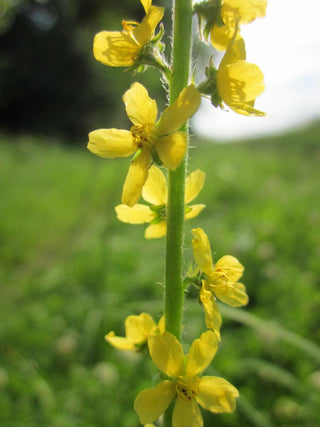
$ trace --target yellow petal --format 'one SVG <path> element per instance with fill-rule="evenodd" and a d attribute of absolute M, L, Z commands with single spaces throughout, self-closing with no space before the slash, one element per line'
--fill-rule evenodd
<path fill-rule="evenodd" d="M 267 0 L 225 0 L 221 12 L 222 19 L 225 25 L 220 27 L 216 25 L 213 28 L 211 32 L 211 44 L 217 49 L 221 51 L 226 50 L 233 37 L 238 22 L 239 24 L 243 24 L 251 22 L 258 17 L 265 16 Z M 237 34 L 236 38 L 240 38 L 240 34 Z"/>
<path fill-rule="evenodd" d="M 232 9 L 224 6 L 221 11 L 222 18 L 225 25 L 221 26 L 221 27 L 216 25 L 212 28 L 210 36 L 211 43 L 215 49 L 221 51 L 226 50 L 230 43 L 230 42 L 234 36 L 237 40 L 241 38 L 239 30 L 235 36 L 234 35 L 237 24 L 237 17 Z"/>
<path fill-rule="evenodd" d="M 184 132 L 176 132 L 171 135 L 159 138 L 156 142 L 155 146 L 158 154 L 162 162 L 165 167 L 171 170 L 175 170 L 180 164 L 184 158 L 186 152 L 187 146 L 187 134 Z"/>
<path fill-rule="evenodd" d="M 167 226 L 166 222 L 162 222 L 155 224 L 151 224 L 146 228 L 145 233 L 145 238 L 149 239 L 160 238 L 166 235 L 167 230 Z"/>
<path fill-rule="evenodd" d="M 89 140 L 87 148 L 93 153 L 101 157 L 105 158 L 126 157 L 131 155 L 136 152 L 136 147 L 133 140 L 132 136 L 130 132 L 125 130 L 111 129 L 99 129 L 89 133 Z"/>
<path fill-rule="evenodd" d="M 231 106 L 232 110 L 239 114 L 245 115 L 248 116 L 254 116 L 265 117 L 266 115 L 266 113 L 260 110 L 258 110 L 254 108 L 249 104 L 251 103 L 247 103 L 243 104 L 238 104 L 240 105 L 234 104 Z"/>
<path fill-rule="evenodd" d="M 163 381 L 153 388 L 146 389 L 139 393 L 135 400 L 134 405 L 135 411 L 139 414 L 140 423 L 143 424 L 149 423 L 157 420 L 160 416 L 167 408 L 173 399 L 176 393 L 175 388 L 175 383 L 168 381 Z"/>
<path fill-rule="evenodd" d="M 180 129 L 192 115 L 196 112 L 199 107 L 201 101 L 201 97 L 199 93 L 196 89 L 193 84 L 183 89 L 178 98 L 169 106 L 165 109 L 162 115 L 158 126 L 157 131 L 159 135 L 164 135 L 172 133 Z"/>
<path fill-rule="evenodd" d="M 204 280 L 200 292 L 199 297 L 205 313 L 205 322 L 208 329 L 212 329 L 215 333 L 220 342 L 220 329 L 222 322 L 222 320 L 218 305 L 211 291 L 207 290 L 205 284 Z"/>
<path fill-rule="evenodd" d="M 160 319 L 158 323 L 158 330 L 161 335 L 165 330 L 165 316 L 163 315 Z"/>
<path fill-rule="evenodd" d="M 184 355 L 182 347 L 180 343 L 174 335 L 169 332 L 165 331 L 163 334 L 159 335 L 150 336 L 148 340 L 148 344 L 150 355 L 157 368 L 168 376 L 175 377 L 182 373 L 184 359 Z"/>
<path fill-rule="evenodd" d="M 228 6 L 229 8 L 233 8 L 236 12 L 240 20 L 240 24 L 252 22 L 256 18 L 265 16 L 267 4 L 267 0 L 245 0 L 247 1 L 239 0 L 224 0 L 224 5 Z"/>
<path fill-rule="evenodd" d="M 235 400 L 239 395 L 237 389 L 224 379 L 217 377 L 203 376 L 205 377 L 200 378 L 199 385 L 199 389 L 198 393 L 196 397 L 196 401 L 203 407 L 208 410 L 216 413 L 231 412 L 235 410 L 236 404 Z"/>
<path fill-rule="evenodd" d="M 151 6 L 142 21 L 133 31 L 134 38 L 142 48 L 153 36 L 156 28 L 158 24 L 161 20 L 163 16 L 164 12 L 164 7 Z"/>
<path fill-rule="evenodd" d="M 159 205 L 166 204 L 167 200 L 167 184 L 166 179 L 161 169 L 155 166 L 150 166 L 148 177 L 142 191 L 142 196 L 146 201 L 155 206 Z"/>
<path fill-rule="evenodd" d="M 156 325 L 154 321 L 150 315 L 146 313 L 141 313 L 139 316 L 133 315 L 128 316 L 125 321 L 125 325 L 126 337 L 137 343 L 141 343 L 147 340 L 149 336 L 156 332 Z"/>
<path fill-rule="evenodd" d="M 148 206 L 137 204 L 132 207 L 128 207 L 128 206 L 123 204 L 121 205 L 117 205 L 115 208 L 118 220 L 126 223 L 133 224 L 139 224 L 151 222 L 154 217 L 154 213 L 150 209 Z"/>
<path fill-rule="evenodd" d="M 202 204 L 195 204 L 197 205 L 187 206 L 187 211 L 185 214 L 185 218 L 186 220 L 191 219 L 195 217 L 204 209 L 206 205 Z"/>
<path fill-rule="evenodd" d="M 243 39 L 234 41 L 230 44 L 222 61 L 219 67 L 217 75 L 217 82 L 219 94 L 225 103 L 237 113 L 245 115 L 252 115 L 263 116 L 266 114 L 253 108 L 256 97 L 262 93 L 264 89 L 263 74 L 258 66 L 244 61 L 245 57 L 245 52 Z"/>
<path fill-rule="evenodd" d="M 140 49 L 140 47 L 134 39 L 128 34 L 124 32 L 114 31 L 103 31 L 95 35 L 94 39 L 93 52 L 96 59 L 100 62 L 108 66 L 121 67 L 129 66 L 133 65 L 135 59 Z"/>
<path fill-rule="evenodd" d="M 136 204 L 140 197 L 142 190 L 144 184 L 147 178 L 148 174 L 148 170 L 150 163 L 151 159 L 151 155 L 150 150 L 144 149 L 137 158 L 132 161 L 123 187 L 122 196 L 122 203 L 123 203 L 131 207 Z"/>
<path fill-rule="evenodd" d="M 172 423 L 172 427 L 203 427 L 203 420 L 202 415 L 200 409 L 197 404 L 194 400 L 183 400 L 178 398 L 174 407 L 173 414 Z"/>
<path fill-rule="evenodd" d="M 149 9 L 150 9 L 152 2 L 152 0 L 140 0 L 141 3 L 144 9 L 146 14 L 147 14 Z"/>
<path fill-rule="evenodd" d="M 197 228 L 192 230 L 193 237 L 192 241 L 194 258 L 197 264 L 201 271 L 202 271 L 207 275 L 213 274 L 213 266 L 211 252 L 210 244 L 207 236 L 205 232 L 201 228 Z"/>
<path fill-rule="evenodd" d="M 218 79 L 222 76 L 222 81 L 218 82 L 218 87 L 219 93 L 227 105 L 232 106 L 232 104 L 240 105 L 243 103 L 253 101 L 262 93 L 265 87 L 263 80 L 263 74 L 258 66 L 244 61 L 239 61 L 229 65 L 225 68 L 225 73 L 218 75 Z"/>
<path fill-rule="evenodd" d="M 205 179 L 205 173 L 203 172 L 199 169 L 197 169 L 197 170 L 193 172 L 186 178 L 185 193 L 185 204 L 189 203 L 197 197 L 199 193 L 202 189 L 204 185 Z"/>
<path fill-rule="evenodd" d="M 114 332 L 112 330 L 111 332 L 106 335 L 105 334 L 105 339 L 114 347 L 121 350 L 128 351 L 135 351 L 136 349 L 135 343 L 131 340 L 125 337 L 121 337 L 115 336 Z"/>
<path fill-rule="evenodd" d="M 229 282 L 224 285 L 211 285 L 210 283 L 210 288 L 214 293 L 218 299 L 232 307 L 237 307 L 242 306 L 247 304 L 249 299 L 247 293 L 246 295 L 246 290 L 245 286 L 241 283 L 235 282 Z"/>
<path fill-rule="evenodd" d="M 246 57 L 246 53 L 244 40 L 240 36 L 239 38 L 235 38 L 228 46 L 227 50 L 224 55 L 219 66 L 219 68 L 218 72 L 228 65 L 235 63 L 238 61 L 245 61 Z"/>
<path fill-rule="evenodd" d="M 186 370 L 186 375 L 191 377 L 196 376 L 203 372 L 211 362 L 217 351 L 218 347 L 218 340 L 214 332 L 209 330 L 202 334 L 201 334 L 200 338 L 193 341 L 189 353 L 187 357 Z"/>
<path fill-rule="evenodd" d="M 156 121 L 157 115 L 157 106 L 156 101 L 150 98 L 147 89 L 141 84 L 135 81 L 131 86 L 125 93 L 123 96 L 123 102 L 124 102 L 127 114 L 132 123 L 136 125 L 154 125 Z"/>
<path fill-rule="evenodd" d="M 238 259 L 230 255 L 225 255 L 218 260 L 214 267 L 213 275 L 211 275 L 210 279 L 212 278 L 214 282 L 217 281 L 221 281 L 220 285 L 221 284 L 225 284 L 226 281 L 235 282 L 240 279 L 243 274 L 244 268 L 242 264 L 238 260 Z"/>

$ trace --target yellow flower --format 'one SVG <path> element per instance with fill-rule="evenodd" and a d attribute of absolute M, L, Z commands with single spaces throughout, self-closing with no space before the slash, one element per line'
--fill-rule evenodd
<path fill-rule="evenodd" d="M 147 239 L 163 237 L 166 233 L 167 228 L 166 219 L 166 213 L 167 195 L 168 191 L 166 179 L 162 171 L 155 166 L 151 166 L 148 177 L 142 191 L 142 196 L 151 206 L 141 204 L 137 204 L 132 207 L 123 204 L 115 207 L 118 219 L 123 222 L 133 224 L 151 223 L 144 232 Z M 189 175 L 186 180 L 185 204 L 190 202 L 197 197 L 204 184 L 205 177 L 205 173 L 198 169 Z M 204 204 L 197 204 L 190 206 L 185 206 L 185 219 L 190 219 L 195 217 L 202 211 L 205 206 Z"/>
<path fill-rule="evenodd" d="M 237 25 L 249 23 L 256 19 L 256 18 L 265 16 L 266 12 L 267 0 L 224 0 L 221 11 L 221 15 L 224 25 L 220 26 L 215 25 L 211 31 L 211 43 L 216 49 L 222 51 L 226 49 L 234 35 Z M 237 33 L 237 39 L 241 38 L 240 33 Z"/>
<path fill-rule="evenodd" d="M 164 12 L 164 8 L 151 5 L 151 0 L 140 0 L 144 9 L 146 14 L 141 23 L 122 21 L 123 31 L 103 31 L 97 34 L 94 39 L 93 53 L 96 59 L 105 65 L 117 67 L 132 66 L 137 58 L 139 53 L 146 43 L 153 37 L 156 27 L 163 17 Z"/>
<path fill-rule="evenodd" d="M 108 129 L 101 129 L 93 131 L 89 135 L 88 149 L 95 154 L 105 158 L 126 157 L 136 153 L 131 163 L 124 185 L 122 195 L 122 203 L 131 206 L 136 204 L 141 194 L 142 188 L 148 176 L 148 171 L 152 158 L 152 152 L 155 151 L 166 168 L 173 170 L 177 168 L 185 156 L 187 144 L 187 134 L 179 130 L 198 108 L 200 103 L 200 95 L 193 85 L 186 87 L 180 94 L 176 101 L 165 109 L 158 123 L 156 124 L 158 111 L 156 101 L 150 98 L 146 89 L 139 83 L 135 82 L 124 95 L 123 99 L 128 116 L 133 124 L 130 130 Z"/>
<path fill-rule="evenodd" d="M 254 104 L 256 97 L 262 93 L 265 87 L 263 81 L 263 74 L 257 65 L 246 62 L 246 54 L 244 42 L 242 38 L 237 38 L 235 32 L 235 36 L 230 43 L 220 64 L 217 74 L 217 86 L 219 95 L 223 101 L 227 105 L 238 114 L 248 115 L 265 116 L 265 113 L 254 108 Z"/>
<path fill-rule="evenodd" d="M 213 331 L 207 331 L 192 343 L 189 354 L 185 357 L 181 344 L 171 333 L 165 332 L 161 335 L 151 336 L 148 340 L 148 344 L 150 355 L 157 368 L 170 378 L 159 383 L 156 387 L 143 390 L 135 399 L 134 407 L 138 414 L 141 424 L 156 421 L 167 408 L 173 399 L 177 397 L 173 411 L 172 427 L 203 427 L 203 420 L 198 404 L 212 412 L 232 412 L 235 408 L 235 398 L 239 395 L 237 389 L 223 378 L 208 376 L 198 377 L 211 362 L 218 348 L 218 341 Z"/>
<path fill-rule="evenodd" d="M 140 349 L 146 342 L 149 337 L 155 334 L 164 332 L 165 326 L 164 320 L 164 316 L 162 316 L 157 326 L 154 321 L 150 315 L 146 313 L 142 313 L 139 315 L 131 315 L 126 318 L 125 323 L 125 337 L 119 337 L 115 335 L 114 331 L 109 332 L 104 338 L 113 346 L 121 350 L 136 351 Z"/>
<path fill-rule="evenodd" d="M 216 302 L 216 298 L 232 307 L 242 306 L 248 303 L 248 298 L 244 284 L 238 282 L 243 273 L 244 268 L 240 262 L 233 256 L 227 255 L 219 259 L 215 265 L 213 265 L 210 244 L 207 236 L 201 228 L 197 228 L 192 230 L 193 237 L 192 241 L 193 247 L 194 258 L 199 268 L 207 277 L 202 281 L 202 286 L 200 292 L 200 297 L 205 313 L 206 326 L 219 334 L 219 329 L 221 325 L 221 316 Z"/>

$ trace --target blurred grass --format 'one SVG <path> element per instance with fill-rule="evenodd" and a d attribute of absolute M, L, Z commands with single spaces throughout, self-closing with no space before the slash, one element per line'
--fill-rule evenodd
<path fill-rule="evenodd" d="M 3 136 L 0 140 L 0 177 L 2 185 L 0 233 L 1 278 L 0 345 L 0 426 L 114 426 L 133 427 L 139 424 L 132 407 L 134 398 L 139 390 L 151 384 L 152 366 L 138 355 L 119 353 L 104 342 L 103 335 L 112 329 L 122 335 L 124 317 L 146 310 L 157 318 L 161 315 L 162 281 L 164 262 L 164 240 L 144 241 L 143 236 L 144 227 L 117 223 L 113 208 L 119 202 L 123 180 L 128 166 L 128 160 L 102 160 L 83 149 L 70 149 L 45 141 L 46 145 L 27 137 L 17 141 Z M 231 426 L 297 426 L 315 427 L 319 425 L 320 377 L 318 354 L 320 341 L 319 320 L 320 305 L 319 274 L 320 239 L 319 235 L 320 125 L 316 124 L 289 134 L 246 143 L 210 144 L 204 141 L 192 141 L 196 147 L 190 150 L 190 169 L 202 168 L 207 174 L 206 184 L 197 201 L 207 205 L 201 216 L 186 223 L 186 270 L 192 258 L 190 230 L 197 225 L 203 227 L 210 237 L 215 259 L 227 253 L 237 256 L 246 268 L 243 280 L 250 296 L 250 305 L 243 311 L 225 310 L 221 346 L 212 368 L 237 386 L 241 393 L 238 412 L 227 415 L 205 415 L 208 425 Z M 193 301 L 193 289 L 186 296 L 185 318 L 189 317 L 184 333 L 188 342 L 204 328 L 202 308 Z"/>

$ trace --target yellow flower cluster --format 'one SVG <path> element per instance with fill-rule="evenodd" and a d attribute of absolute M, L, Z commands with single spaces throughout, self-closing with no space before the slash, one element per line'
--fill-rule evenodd
<path fill-rule="evenodd" d="M 185 125 L 199 107 L 202 95 L 210 95 L 213 105 L 222 107 L 223 103 L 239 114 L 261 116 L 265 114 L 254 108 L 255 99 L 264 90 L 263 75 L 258 66 L 246 62 L 245 45 L 240 33 L 240 26 L 265 15 L 266 0 L 209 0 L 202 3 L 195 11 L 201 14 L 201 7 L 212 11 L 213 15 L 207 18 L 206 34 L 210 36 L 213 47 L 225 53 L 217 70 L 210 64 L 206 71 L 207 79 L 196 87 L 194 82 L 185 87 L 171 104 L 159 115 L 156 101 L 150 97 L 146 87 L 135 81 L 122 97 L 126 112 L 132 124 L 129 130 L 111 128 L 93 130 L 89 135 L 88 150 L 103 158 L 132 157 L 122 192 L 121 203 L 115 207 L 117 218 L 124 223 L 135 224 L 149 224 L 144 232 L 147 239 L 159 238 L 167 234 L 168 185 L 166 176 L 177 169 L 184 160 L 187 152 L 188 138 Z M 172 427 L 203 427 L 203 420 L 199 406 L 216 413 L 233 411 L 239 394 L 236 388 L 223 378 L 202 375 L 213 359 L 218 349 L 222 321 L 217 300 L 236 308 L 249 303 L 245 286 L 239 282 L 244 269 L 240 262 L 232 255 L 224 255 L 214 265 L 208 235 L 199 227 L 192 231 L 193 256 L 197 266 L 191 277 L 186 276 L 185 286 L 191 283 L 199 288 L 199 299 L 204 311 L 207 330 L 191 343 L 189 353 L 185 355 L 180 341 L 166 329 L 164 314 L 157 322 L 147 313 L 128 316 L 124 322 L 125 336 L 117 336 L 113 330 L 104 337 L 117 350 L 139 352 L 148 349 L 150 357 L 161 373 L 162 380 L 155 387 L 142 390 L 135 399 L 134 406 L 141 423 L 147 427 L 151 427 L 174 400 Z M 145 65 L 158 67 L 170 88 L 171 70 L 162 54 L 162 47 L 158 44 L 162 36 L 162 30 L 155 34 L 157 27 L 164 15 L 164 8 L 152 5 L 152 0 L 140 0 L 145 12 L 142 23 L 123 21 L 123 31 L 102 31 L 95 36 L 93 50 L 95 58 L 103 64 L 114 67 L 131 67 L 131 71 L 139 71 Z M 189 204 L 198 196 L 204 185 L 205 173 L 197 169 L 184 178 L 184 200 L 181 196 L 181 217 L 188 220 L 195 217 L 205 208 L 204 204 Z M 138 203 L 141 195 L 147 204 Z"/>
<path fill-rule="evenodd" d="M 209 330 L 204 333 L 192 343 L 189 353 L 185 356 L 180 342 L 170 332 L 164 331 L 164 317 L 160 319 L 158 327 L 149 314 L 143 313 L 138 316 L 129 316 L 125 321 L 126 337 L 115 337 L 113 331 L 106 335 L 107 342 L 119 349 L 135 351 L 147 342 L 150 356 L 155 365 L 167 378 L 159 383 L 156 387 L 144 390 L 137 395 L 134 405 L 142 424 L 152 423 L 158 419 L 175 398 L 172 422 L 172 427 L 178 427 L 186 425 L 194 427 L 203 427 L 203 419 L 198 405 L 212 412 L 232 412 L 235 408 L 235 400 L 239 395 L 238 390 L 223 378 L 211 376 L 199 376 L 210 364 L 218 349 L 218 340 L 216 334 Z"/>
<path fill-rule="evenodd" d="M 201 228 L 192 229 L 193 237 L 192 243 L 193 247 L 194 258 L 199 268 L 206 276 L 202 281 L 199 297 L 204 309 L 206 326 L 216 332 L 217 336 L 220 338 L 221 315 L 216 300 L 217 299 L 233 307 L 245 306 L 248 302 L 248 297 L 244 285 L 238 282 L 243 273 L 244 268 L 241 264 L 235 257 L 228 255 L 221 257 L 214 266 L 213 264 L 210 245 L 207 235 Z"/>
<path fill-rule="evenodd" d="M 123 31 L 102 31 L 95 36 L 94 41 L 93 52 L 96 59 L 106 65 L 116 67 L 132 66 L 137 59 L 141 51 L 147 43 L 151 40 L 154 35 L 155 30 L 162 18 L 164 13 L 164 8 L 153 6 L 151 0 L 140 0 L 146 14 L 141 23 L 122 21 Z"/>
<path fill-rule="evenodd" d="M 218 50 L 225 52 L 217 71 L 210 65 L 207 75 L 208 79 L 205 85 L 200 83 L 199 88 L 203 89 L 203 93 L 211 96 L 212 102 L 215 106 L 223 106 L 223 102 L 238 114 L 246 115 L 265 116 L 265 113 L 254 108 L 254 104 L 257 97 L 264 91 L 263 74 L 257 65 L 246 62 L 246 53 L 244 41 L 240 33 L 240 25 L 249 23 L 259 17 L 263 17 L 266 12 L 267 0 L 223 0 L 220 12 L 223 25 L 213 25 L 210 32 L 210 40 L 213 47 Z"/>
<path fill-rule="evenodd" d="M 150 223 L 145 232 L 145 237 L 148 239 L 162 237 L 166 235 L 167 228 L 166 221 L 167 189 L 167 184 L 166 179 L 161 169 L 151 165 L 149 170 L 148 177 L 142 190 L 142 196 L 146 202 L 150 203 L 150 206 L 141 204 L 137 204 L 132 207 L 123 204 L 116 206 L 115 210 L 120 221 L 131 224 L 137 224 Z M 190 206 L 186 205 L 197 197 L 204 184 L 205 174 L 200 170 L 196 170 L 188 176 L 186 180 L 185 203 L 185 219 L 190 219 L 195 217 L 202 211 L 205 206 L 204 204 L 197 204 Z"/>
<path fill-rule="evenodd" d="M 89 134 L 88 148 L 92 153 L 105 158 L 127 157 L 135 154 L 130 166 L 124 185 L 122 195 L 122 202 L 130 207 L 135 205 L 141 196 L 142 189 L 147 179 L 153 156 L 154 151 L 165 167 L 171 170 L 175 170 L 183 160 L 186 152 L 187 142 L 187 134 L 179 130 L 196 111 L 200 104 L 200 95 L 194 85 L 187 86 L 180 94 L 176 101 L 165 109 L 157 123 L 158 108 L 155 100 L 151 99 L 143 84 L 135 82 L 124 95 L 123 99 L 128 117 L 133 125 L 130 130 L 108 129 L 98 129 Z"/>

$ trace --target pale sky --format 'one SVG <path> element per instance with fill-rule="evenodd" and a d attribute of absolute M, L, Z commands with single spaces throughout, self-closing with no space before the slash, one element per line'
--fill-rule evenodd
<path fill-rule="evenodd" d="M 201 136 L 225 140 L 259 136 L 289 129 L 300 125 L 320 117 L 320 0 L 269 0 L 266 17 L 257 20 L 250 24 L 242 26 L 242 35 L 246 43 L 247 61 L 257 64 L 264 73 L 266 89 L 256 100 L 256 108 L 266 112 L 267 118 L 240 116 L 231 110 L 227 112 L 212 107 L 209 101 L 203 100 L 201 107 L 193 120 L 193 126 L 196 133 Z"/>

